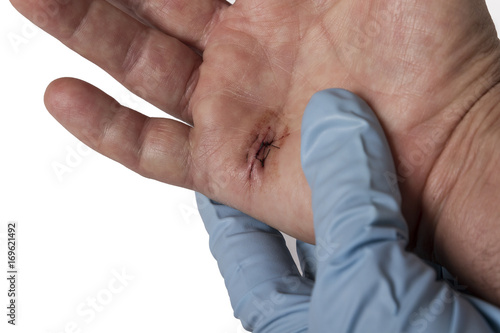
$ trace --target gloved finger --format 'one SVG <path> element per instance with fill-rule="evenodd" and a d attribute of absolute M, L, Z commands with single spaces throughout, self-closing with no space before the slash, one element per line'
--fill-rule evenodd
<path fill-rule="evenodd" d="M 317 265 L 317 261 L 315 251 L 315 245 L 310 244 L 297 239 L 296 244 L 296 248 L 301 270 L 302 270 L 303 276 L 313 281 L 315 280 L 316 269 Z"/>
<path fill-rule="evenodd" d="M 500 314 L 492 316 L 491 306 L 467 296 L 458 294 L 442 281 L 436 281 L 436 272 L 416 256 L 405 250 L 408 239 L 408 230 L 400 210 L 401 199 L 398 191 L 392 188 L 386 177 L 387 173 L 395 174 L 395 170 L 389 148 L 378 120 L 368 105 L 356 95 L 344 90 L 333 89 L 315 94 L 308 105 L 303 117 L 301 139 L 301 161 L 306 178 L 311 189 L 316 243 L 332 244 L 335 250 L 322 260 L 318 260 L 315 285 L 310 308 L 310 331 L 322 332 L 334 326 L 338 332 L 461 332 L 497 332 L 500 328 Z"/>
<path fill-rule="evenodd" d="M 284 239 L 280 232 L 234 209 L 215 202 L 196 192 L 198 208 L 209 235 L 209 241 L 210 249 L 217 262 L 228 291 L 235 316 L 240 319 L 246 329 L 255 332 L 301 332 L 307 329 L 309 303 L 312 287 L 312 281 L 301 276 L 288 250 Z"/>

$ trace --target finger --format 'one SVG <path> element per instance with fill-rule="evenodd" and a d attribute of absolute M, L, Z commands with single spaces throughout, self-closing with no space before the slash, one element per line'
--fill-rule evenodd
<path fill-rule="evenodd" d="M 217 261 L 230 297 L 235 316 L 240 319 L 247 330 L 258 332 L 301 332 L 307 329 L 309 310 L 309 303 L 313 285 L 311 280 L 303 278 L 298 271 L 289 252 L 282 234 L 278 231 L 234 209 L 217 203 L 198 193 L 196 195 L 199 210 L 210 237 L 209 242 L 212 253 Z"/>
<path fill-rule="evenodd" d="M 205 50 L 206 41 L 209 34 L 212 29 L 220 19 L 221 14 L 229 5 L 226 1 L 220 0 L 192 0 L 188 2 L 184 0 L 107 0 L 111 3 L 140 20 L 148 23 L 160 30 L 183 41 L 184 42 L 201 50 Z"/>
<path fill-rule="evenodd" d="M 102 0 L 81 0 L 77 1 L 63 0 L 12 0 L 13 5 L 26 17 L 84 57 L 102 68 L 136 94 L 175 117 L 192 124 L 188 108 L 190 93 L 195 85 L 201 58 L 186 45 L 174 38 L 165 35 L 154 29 L 147 27 L 110 4 Z"/>
<path fill-rule="evenodd" d="M 74 79 L 64 78 L 52 82 L 47 89 L 45 96 L 45 103 L 50 113 L 69 131 L 91 148 L 144 176 L 162 181 L 174 185 L 191 188 L 191 184 L 188 178 L 189 170 L 188 165 L 189 159 L 188 136 L 190 127 L 182 123 L 170 119 L 158 118 L 151 118 L 120 105 L 112 98 L 88 83 Z"/>
<path fill-rule="evenodd" d="M 303 275 L 305 277 L 313 281 L 315 280 L 316 271 L 317 263 L 317 259 L 315 253 L 315 245 L 310 244 L 299 240 L 296 240 L 296 248 L 298 257 Z"/>

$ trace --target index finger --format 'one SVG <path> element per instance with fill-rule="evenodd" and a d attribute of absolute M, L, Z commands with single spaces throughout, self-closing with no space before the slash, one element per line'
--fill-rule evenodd
<path fill-rule="evenodd" d="M 45 97 L 45 102 L 49 111 L 66 129 L 91 148 L 144 176 L 174 185 L 192 189 L 193 185 L 191 181 L 189 135 L 191 127 L 175 120 L 162 118 L 151 118 L 123 106 L 100 90 L 83 81 L 68 78 L 64 78 L 52 82 L 47 89 Z"/>

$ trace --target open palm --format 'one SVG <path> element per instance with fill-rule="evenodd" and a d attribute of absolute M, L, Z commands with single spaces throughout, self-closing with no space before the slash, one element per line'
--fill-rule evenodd
<path fill-rule="evenodd" d="M 319 90 L 336 87 L 350 90 L 364 98 L 374 109 L 387 133 L 400 175 L 388 175 L 388 180 L 402 188 L 405 212 L 412 232 L 416 230 L 419 216 L 426 213 L 426 196 L 433 196 L 424 189 L 434 165 L 454 129 L 473 104 L 493 86 L 496 78 L 491 64 L 498 62 L 498 39 L 484 2 L 479 0 L 390 0 L 319 0 L 297 1 L 239 0 L 233 5 L 217 0 L 43 0 L 10 0 L 19 11 L 74 50 L 108 72 L 132 91 L 166 112 L 190 125 L 168 119 L 150 118 L 124 107 L 96 88 L 75 79 L 59 79 L 48 87 L 46 105 L 58 121 L 87 145 L 147 177 L 195 190 L 244 212 L 298 238 L 308 241 L 314 240 L 309 190 L 300 165 L 300 129 L 302 113 L 310 97 Z"/>

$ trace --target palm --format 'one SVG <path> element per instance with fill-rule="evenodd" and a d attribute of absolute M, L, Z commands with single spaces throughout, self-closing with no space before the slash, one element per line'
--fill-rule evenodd
<path fill-rule="evenodd" d="M 63 125 L 90 146 L 143 175 L 173 184 L 194 189 L 243 211 L 296 237 L 313 241 L 313 230 L 309 190 L 300 166 L 300 124 L 305 105 L 314 92 L 333 87 L 349 89 L 367 100 L 380 118 L 398 161 L 405 162 L 399 184 L 402 188 L 407 216 L 417 216 L 420 210 L 425 181 L 447 138 L 467 108 L 467 96 L 454 104 L 459 94 L 469 85 L 487 88 L 487 84 L 459 77 L 471 69 L 481 72 L 474 56 L 487 48 L 484 42 L 495 36 L 492 23 L 486 24 L 487 12 L 475 10 L 485 4 L 465 0 L 443 1 L 353 1 L 307 2 L 238 0 L 232 7 L 212 0 L 185 5 L 181 0 L 153 0 L 143 3 L 131 0 L 112 0 L 115 4 L 163 33 L 149 29 L 102 1 L 89 1 L 61 6 L 54 19 L 43 23 L 43 28 L 109 72 L 133 91 L 180 119 L 193 124 L 193 128 L 166 119 L 150 119 L 123 108 L 115 108 L 111 99 L 95 89 L 80 82 L 64 80 L 52 85 L 47 92 L 47 107 Z M 46 10 L 47 5 L 35 0 L 12 0 L 18 9 L 37 23 L 37 13 Z M 203 52 L 202 58 L 198 54 L 168 35 L 178 38 Z M 87 10 L 91 13 L 82 25 L 77 24 Z M 109 22 L 102 34 L 102 21 Z M 67 107 L 66 99 L 72 101 L 71 108 Z"/>
<path fill-rule="evenodd" d="M 458 68 L 472 64 L 470 56 L 480 52 L 482 42 L 495 35 L 491 25 L 481 32 L 470 28 L 484 17 L 469 17 L 470 9 L 457 3 L 441 5 L 442 14 L 429 15 L 430 6 L 439 6 L 429 2 L 427 6 L 380 1 L 368 9 L 363 1 L 342 1 L 318 7 L 314 2 L 277 3 L 258 5 L 253 2 L 241 2 L 228 9 L 208 38 L 199 82 L 192 97 L 195 132 L 198 116 L 201 135 L 194 135 L 197 152 L 193 161 L 203 175 L 198 183 L 201 189 L 212 181 L 215 192 L 207 191 L 213 197 L 217 198 L 300 238 L 311 240 L 313 235 L 309 207 L 309 192 L 302 175 L 299 158 L 300 122 L 305 105 L 314 92 L 331 87 L 342 87 L 358 93 L 373 106 L 386 129 L 395 153 L 401 163 L 399 179 L 407 201 L 406 212 L 409 216 L 418 216 L 420 196 L 428 173 L 449 135 L 475 96 L 468 96 L 452 105 L 464 86 L 475 82 L 461 82 L 457 88 L 449 78 Z M 281 150 L 271 147 L 262 173 L 249 173 L 247 155 L 256 136 L 265 134 L 269 127 L 275 135 L 270 137 Z M 472 39 L 478 41 L 463 49 L 460 57 L 455 55 L 459 45 Z M 442 96 L 458 89 L 458 93 L 445 100 Z"/>

